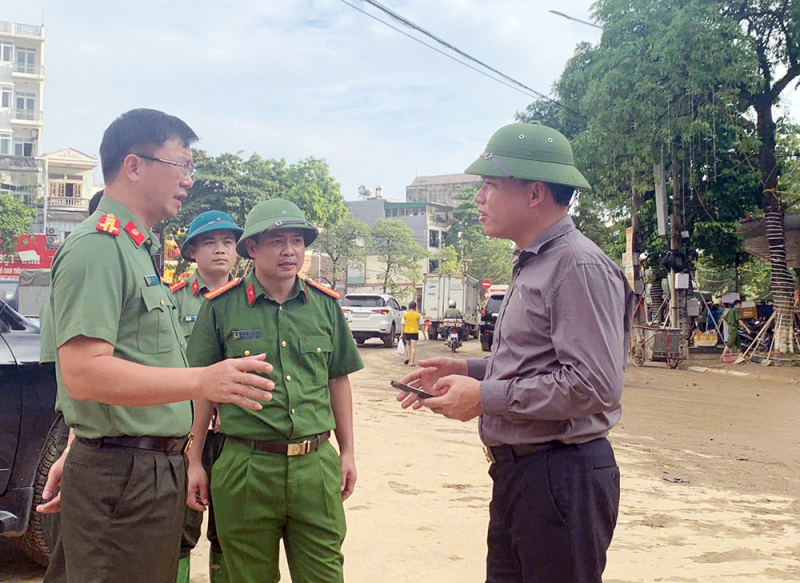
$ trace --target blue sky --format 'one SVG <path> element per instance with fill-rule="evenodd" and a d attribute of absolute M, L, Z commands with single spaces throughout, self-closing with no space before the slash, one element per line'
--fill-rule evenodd
<path fill-rule="evenodd" d="M 0 0 L 0 19 L 37 25 L 44 18 L 47 33 L 46 56 L 44 151 L 71 146 L 96 156 L 103 130 L 119 113 L 135 107 L 156 107 L 185 119 L 201 137 L 200 147 L 214 154 L 239 151 L 295 161 L 308 156 L 326 158 L 346 200 L 355 198 L 358 185 L 384 185 L 386 196 L 401 199 L 415 175 L 459 173 L 480 153 L 491 134 L 526 106 L 531 99 L 465 68 L 370 19 L 337 0 L 185 0 L 112 3 L 105 0 Z M 390 8 L 478 58 L 535 89 L 547 93 L 579 41 L 598 41 L 600 31 L 548 13 L 550 8 L 587 19 L 591 0 L 382 0 Z M 360 0 L 347 0 L 374 13 Z"/>

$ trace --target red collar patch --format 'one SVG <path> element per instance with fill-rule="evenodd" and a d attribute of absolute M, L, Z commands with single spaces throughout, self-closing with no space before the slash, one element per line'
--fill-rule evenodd
<path fill-rule="evenodd" d="M 137 246 L 137 247 L 142 245 L 146 238 L 144 234 L 136 227 L 133 221 L 129 221 L 125 227 L 125 231 L 129 234 L 131 238 Z"/>
<path fill-rule="evenodd" d="M 249 284 L 246 290 L 247 299 L 250 306 L 252 306 L 255 301 L 256 297 L 256 296 L 253 284 Z"/>
<path fill-rule="evenodd" d="M 117 237 L 120 233 L 120 220 L 112 214 L 103 214 L 96 226 L 96 230 L 110 234 Z"/>
<path fill-rule="evenodd" d="M 199 289 L 199 285 L 196 279 L 193 280 L 191 287 L 193 295 L 197 295 L 198 292 L 200 288 Z"/>

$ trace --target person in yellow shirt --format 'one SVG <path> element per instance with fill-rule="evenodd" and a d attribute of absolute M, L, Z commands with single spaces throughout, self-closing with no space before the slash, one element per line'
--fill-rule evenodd
<path fill-rule="evenodd" d="M 407 347 L 407 357 L 404 363 L 415 366 L 416 347 L 419 336 L 421 314 L 415 310 L 417 306 L 415 301 L 411 301 L 403 317 L 404 322 L 403 337 Z"/>

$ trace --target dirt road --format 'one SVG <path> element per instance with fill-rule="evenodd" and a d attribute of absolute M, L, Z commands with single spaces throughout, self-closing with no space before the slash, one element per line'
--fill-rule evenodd
<path fill-rule="evenodd" d="M 714 359 L 689 363 L 701 369 L 670 371 L 660 365 L 627 371 L 623 420 L 611 436 L 622 471 L 621 511 L 605 577 L 606 583 L 695 582 L 756 583 L 800 581 L 800 371 L 753 365 L 719 368 Z M 491 486 L 477 434 L 477 422 L 459 423 L 424 412 L 401 411 L 387 382 L 407 371 L 393 351 L 369 344 L 360 350 L 368 368 L 353 377 L 359 482 L 347 505 L 346 580 L 352 583 L 460 582 L 484 580 L 485 540 Z M 0 545 L 0 582 L 41 582 L 42 570 L 9 553 L 6 545 Z M 197 549 L 192 579 L 196 583 L 206 583 L 205 545 Z M 422 355 L 446 355 L 442 342 L 421 342 Z M 459 352 L 459 357 L 481 356 L 479 344 L 471 340 Z"/>

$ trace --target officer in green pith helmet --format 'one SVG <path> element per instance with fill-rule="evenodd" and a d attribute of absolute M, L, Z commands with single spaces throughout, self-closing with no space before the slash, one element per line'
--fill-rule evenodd
<path fill-rule="evenodd" d="M 243 231 L 228 214 L 220 211 L 207 211 L 199 215 L 191 222 L 187 236 L 181 247 L 181 256 L 188 261 L 194 261 L 197 265 L 197 270 L 188 278 L 175 283 L 171 287 L 173 302 L 178 310 L 179 320 L 188 341 L 205 294 L 228 282 L 236 259 L 236 244 Z"/>
<path fill-rule="evenodd" d="M 196 262 L 197 269 L 190 277 L 175 283 L 171 287 L 173 301 L 178 311 L 178 319 L 188 343 L 197 315 L 204 300 L 204 294 L 225 284 L 230 280 L 230 272 L 236 262 L 236 244 L 243 231 L 228 214 L 220 211 L 207 211 L 197 216 L 191 223 L 185 240 L 181 246 L 181 253 L 185 260 Z M 181 549 L 177 583 L 188 583 L 190 572 L 190 555 L 200 538 L 203 514 L 187 507 Z M 207 534 L 210 544 L 210 575 L 212 583 L 224 583 L 228 581 L 221 548 L 217 537 L 212 503 L 209 498 L 209 513 Z M 221 434 L 211 431 L 206 438 L 201 457 L 204 469 L 210 474 L 211 468 L 218 457 L 225 440 Z"/>
<path fill-rule="evenodd" d="M 346 531 L 343 501 L 352 493 L 356 478 L 349 374 L 364 367 L 334 291 L 298 276 L 306 249 L 317 237 L 317 231 L 295 204 L 278 198 L 258 204 L 249 214 L 237 250 L 242 257 L 254 259 L 254 270 L 242 280 L 235 280 L 208 294 L 197 318 L 187 356 L 193 366 L 265 352 L 274 369 L 269 378 L 275 382 L 272 401 L 259 412 L 222 404 L 220 433 L 226 436 L 224 448 L 214 467 L 211 483 L 217 529 L 231 583 L 279 580 L 279 542 L 283 538 L 292 579 L 296 582 L 333 583 L 343 582 L 343 558 L 341 547 Z M 188 453 L 188 505 L 200 511 L 208 504 L 208 483 L 196 449 Z M 193 431 L 202 445 L 211 415 L 212 402 L 196 400 Z M 329 441 L 332 429 L 339 447 L 338 454 Z"/>

